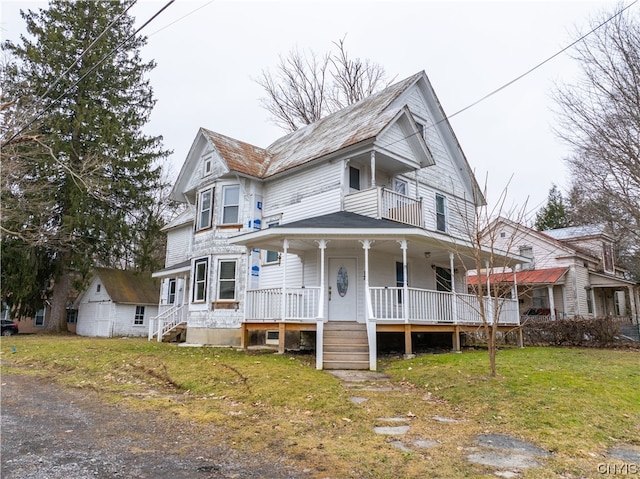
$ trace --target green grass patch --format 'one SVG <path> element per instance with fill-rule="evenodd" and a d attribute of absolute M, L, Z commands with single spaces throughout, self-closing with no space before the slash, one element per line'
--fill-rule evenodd
<path fill-rule="evenodd" d="M 214 423 L 224 430 L 226 440 L 245 452 L 259 451 L 289 458 L 319 477 L 369 478 L 426 477 L 494 477 L 494 470 L 470 464 L 465 459 L 476 435 L 487 432 L 507 433 L 535 443 L 554 453 L 543 467 L 525 471 L 523 477 L 602 477 L 596 470 L 608 448 L 622 444 L 640 446 L 640 353 L 634 351 L 547 348 L 507 349 L 498 352 L 498 377 L 490 378 L 487 352 L 475 351 L 453 354 L 426 355 L 410 360 L 381 360 L 381 368 L 392 377 L 392 391 L 352 391 L 327 372 L 315 370 L 315 358 L 309 355 L 275 354 L 269 351 L 240 351 L 230 348 L 192 348 L 137 339 L 107 339 L 83 338 L 71 335 L 43 336 L 20 335 L 1 339 L 2 374 L 31 374 L 43 376 L 68 386 L 96 390 L 105 400 L 202 422 Z M 410 417 L 411 431 L 401 440 L 427 439 L 440 441 L 434 448 L 404 452 L 390 444 L 395 439 L 372 433 L 383 417 Z M 357 406 L 348 399 L 355 394 L 368 400 Z M 444 423 L 433 419 L 436 415 L 456 419 L 457 423 Z"/>

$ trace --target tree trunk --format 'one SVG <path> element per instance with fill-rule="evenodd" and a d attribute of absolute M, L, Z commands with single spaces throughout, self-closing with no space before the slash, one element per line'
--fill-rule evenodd
<path fill-rule="evenodd" d="M 54 332 L 68 332 L 66 317 L 67 302 L 71 291 L 71 277 L 69 272 L 64 272 L 58 279 L 54 285 L 53 294 L 49 319 L 47 323 L 47 329 Z"/>

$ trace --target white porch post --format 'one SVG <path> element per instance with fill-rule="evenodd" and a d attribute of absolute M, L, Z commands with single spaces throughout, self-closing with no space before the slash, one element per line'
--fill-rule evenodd
<path fill-rule="evenodd" d="M 248 302 L 249 304 L 248 297 L 248 293 L 250 285 L 252 272 L 252 266 L 251 264 L 252 260 L 251 255 L 252 257 L 252 247 L 246 246 L 247 269 L 245 281 L 244 294 L 244 298 L 243 319 L 246 323 L 247 318 Z"/>
<path fill-rule="evenodd" d="M 635 298 L 634 289 L 632 286 L 628 286 L 629 297 L 631 313 L 631 318 L 633 323 L 636 324 L 638 323 L 638 313 Z"/>
<path fill-rule="evenodd" d="M 593 317 L 596 318 L 598 317 L 596 300 L 595 295 L 595 288 L 591 287 L 589 291 L 586 293 L 591 295 L 591 299 L 593 311 Z M 576 304 L 576 311 L 578 311 L 578 308 Z"/>
<path fill-rule="evenodd" d="M 456 289 L 455 280 L 454 257 L 454 252 L 449 252 L 450 265 L 451 287 L 452 310 L 451 308 L 453 323 L 457 325 L 459 321 L 458 320 L 458 299 Z M 460 334 L 456 326 L 454 333 L 453 332 L 454 337 L 452 342 L 454 351 L 460 351 Z"/>
<path fill-rule="evenodd" d="M 407 240 L 401 240 L 397 242 L 399 242 L 402 250 L 403 262 L 403 311 L 404 321 L 407 325 L 409 321 L 409 307 L 408 300 L 409 302 L 408 289 L 408 280 L 407 257 Z"/>
<path fill-rule="evenodd" d="M 518 292 L 517 273 L 519 269 L 520 264 L 516 264 L 514 270 L 514 285 L 512 293 L 512 298 L 516 300 L 516 312 L 518 320 L 518 324 L 520 324 L 520 313 L 519 306 L 520 302 L 519 301 Z"/>
<path fill-rule="evenodd" d="M 375 167 L 376 163 L 375 158 L 375 151 L 371 151 L 370 161 L 371 175 L 371 187 L 375 187 L 376 186 L 375 175 Z"/>
<path fill-rule="evenodd" d="M 316 369 L 321 370 L 323 369 L 323 337 L 325 313 L 324 309 L 325 305 L 325 251 L 328 241 L 323 239 L 316 241 L 320 250 L 320 287 L 318 311 L 318 315 L 316 319 Z"/>
<path fill-rule="evenodd" d="M 550 317 L 552 320 L 556 320 L 555 309 L 555 303 L 553 291 L 553 285 L 548 285 L 547 287 L 549 303 L 550 307 Z"/>
<path fill-rule="evenodd" d="M 490 280 L 490 273 L 489 262 L 488 259 L 485 263 L 486 274 L 487 296 L 488 301 L 487 302 L 487 306 L 485 309 L 486 321 L 491 325 L 495 319 L 493 316 L 493 305 L 490 288 L 491 287 Z M 488 312 L 486 311 L 488 306 Z"/>
<path fill-rule="evenodd" d="M 282 281 L 282 287 L 281 310 L 281 319 L 283 322 L 286 318 L 286 299 L 287 277 L 287 261 L 289 242 L 286 238 L 283 241 L 283 247 L 282 264 L 283 268 Z"/>
<path fill-rule="evenodd" d="M 371 240 L 360 240 L 364 251 L 364 269 L 365 297 L 367 312 L 366 322 L 369 350 L 369 356 L 370 370 L 375 371 L 377 368 L 377 347 L 376 336 L 377 328 L 373 316 L 373 311 L 369 279 L 369 250 L 374 242 Z"/>

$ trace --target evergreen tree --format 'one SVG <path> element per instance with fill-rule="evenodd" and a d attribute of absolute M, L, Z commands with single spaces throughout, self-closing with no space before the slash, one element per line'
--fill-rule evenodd
<path fill-rule="evenodd" d="M 548 194 L 547 204 L 538 211 L 535 221 L 535 228 L 540 231 L 567 227 L 570 226 L 569 218 L 562 194 L 556 185 L 552 184 Z"/>
<path fill-rule="evenodd" d="M 21 12 L 28 34 L 16 42 L 5 42 L 2 48 L 9 60 L 2 70 L 4 116 L 2 127 L 2 170 L 9 173 L 2 181 L 3 299 L 24 312 L 34 308 L 26 293 L 40 288 L 43 295 L 51 286 L 51 314 L 48 319 L 48 328 L 66 330 L 65 312 L 74 277 L 82 277 L 93 265 L 111 266 L 136 244 L 138 212 L 153 209 L 154 193 L 161 186 L 160 163 L 169 153 L 162 148 L 160 137 L 146 136 L 142 131 L 155 103 L 149 81 L 144 77 L 155 65 L 140 58 L 140 50 L 147 40 L 134 33 L 134 19 L 126 13 L 131 1 L 69 1 L 52 0 L 47 10 Z M 5 275 L 5 271 L 16 271 L 30 261 L 40 266 L 22 274 Z"/>

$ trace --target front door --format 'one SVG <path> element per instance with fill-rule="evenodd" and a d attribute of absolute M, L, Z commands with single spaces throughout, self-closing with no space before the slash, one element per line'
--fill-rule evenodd
<path fill-rule="evenodd" d="M 356 269 L 357 265 L 355 258 L 330 258 L 328 270 L 328 290 L 327 294 L 328 300 L 328 320 L 357 321 L 357 273 Z"/>

